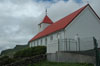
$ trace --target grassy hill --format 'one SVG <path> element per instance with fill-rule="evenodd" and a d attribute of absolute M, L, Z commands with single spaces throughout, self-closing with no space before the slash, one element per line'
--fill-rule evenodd
<path fill-rule="evenodd" d="M 20 50 L 27 48 L 28 48 L 28 45 L 15 45 L 17 46 L 12 49 L 8 49 L 4 50 L 1 52 L 1 56 L 5 56 L 4 55 L 12 57 L 14 53 L 15 53 Z"/>

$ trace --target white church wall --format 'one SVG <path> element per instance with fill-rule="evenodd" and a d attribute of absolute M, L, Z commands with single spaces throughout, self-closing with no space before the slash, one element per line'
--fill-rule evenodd
<path fill-rule="evenodd" d="M 45 41 L 46 37 L 47 39 L 47 44 L 52 42 L 54 40 L 58 40 L 58 36 L 57 36 L 59 33 L 59 39 L 64 39 L 64 32 L 63 31 L 60 31 L 53 33 L 49 35 L 36 40 L 30 43 L 32 43 L 32 46 L 37 46 L 43 44 L 41 45 L 46 46 Z M 51 35 L 53 39 L 51 41 Z M 42 38 L 42 42 L 41 44 L 41 40 Z M 37 45 L 37 43 L 38 43 L 38 44 Z"/>
<path fill-rule="evenodd" d="M 30 42 L 29 47 L 32 47 L 32 43 L 31 44 Z"/>
<path fill-rule="evenodd" d="M 56 53 L 58 50 L 58 40 L 54 41 L 56 40 L 52 40 L 52 42 L 48 43 L 47 46 L 47 53 Z"/>
<path fill-rule="evenodd" d="M 36 45 L 35 41 L 32 41 L 34 45 L 35 47 Z"/>
<path fill-rule="evenodd" d="M 51 36 L 53 36 L 53 40 L 57 39 L 56 33 L 55 33 Z"/>
<path fill-rule="evenodd" d="M 83 50 L 94 49 L 94 45 L 93 38 L 81 38 L 80 41 L 80 50 Z"/>
<path fill-rule="evenodd" d="M 64 30 L 62 30 L 58 32 L 59 37 L 58 35 L 59 42 L 58 46 L 60 47 L 58 47 L 60 51 L 62 51 L 66 50 L 65 47 L 66 47 L 64 41 L 61 40 L 64 40 Z"/>
<path fill-rule="evenodd" d="M 29 45 L 31 46 L 29 47 L 33 47 L 34 43 L 33 41 L 32 42 L 31 41 Z"/>
<path fill-rule="evenodd" d="M 44 42 L 43 44 L 46 46 L 45 41 L 46 37 L 43 38 Z"/>
<path fill-rule="evenodd" d="M 50 35 L 48 36 L 48 40 L 47 44 L 51 42 L 52 40 L 51 41 L 51 36 L 52 36 L 54 35 Z"/>
<path fill-rule="evenodd" d="M 39 39 L 39 46 L 41 46 L 41 39 Z"/>
<path fill-rule="evenodd" d="M 50 34 L 48 39 L 49 39 L 47 46 L 48 48 L 47 49 L 47 53 L 55 53 L 59 50 L 58 47 L 58 39 L 61 40 L 59 39 L 64 39 L 64 31 L 58 31 L 52 34 Z M 51 35 L 53 38 L 53 40 L 50 39 Z M 64 47 L 65 46 L 61 47 L 64 48 Z M 58 36 L 59 34 L 59 38 Z M 63 45 L 62 43 L 61 45 Z"/>
<path fill-rule="evenodd" d="M 35 40 L 35 46 L 37 46 L 37 40 Z"/>
<path fill-rule="evenodd" d="M 88 6 L 83 12 L 72 21 L 73 22 L 66 27 L 68 28 L 65 28 L 66 32 L 65 31 L 66 35 L 66 38 L 76 38 L 74 37 L 78 34 L 79 37 L 82 38 L 89 37 L 93 37 L 93 36 L 97 38 L 98 39 L 100 39 L 100 21 L 94 14 L 90 9 Z M 89 46 L 86 47 L 90 49 L 90 46 L 91 46 L 92 49 L 92 46 L 91 45 Z M 84 45 L 84 47 L 82 46 L 84 49 L 85 47 Z M 100 43 L 99 46 L 100 48 Z"/>
<path fill-rule="evenodd" d="M 39 47 L 40 44 L 39 42 L 40 40 L 39 38 L 37 42 Z"/>
<path fill-rule="evenodd" d="M 43 39 L 43 44 L 45 47 L 45 37 L 41 38 Z"/>
<path fill-rule="evenodd" d="M 38 39 L 38 46 L 40 46 L 40 39 Z"/>
<path fill-rule="evenodd" d="M 43 46 L 42 43 L 42 39 L 40 39 L 40 45 Z"/>
<path fill-rule="evenodd" d="M 64 30 L 62 30 L 61 33 L 61 39 L 65 39 L 65 35 L 64 37 L 65 33 L 64 35 Z"/>
<path fill-rule="evenodd" d="M 34 46 L 36 46 L 36 41 L 32 41 L 34 42 Z"/>
<path fill-rule="evenodd" d="M 32 47 L 34 46 L 34 42 L 31 43 Z"/>

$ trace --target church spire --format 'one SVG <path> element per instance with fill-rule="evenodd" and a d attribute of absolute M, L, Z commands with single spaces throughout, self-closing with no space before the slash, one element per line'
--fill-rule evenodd
<path fill-rule="evenodd" d="M 45 16 L 42 21 L 39 25 L 39 32 L 41 32 L 42 31 L 50 25 L 54 23 L 52 21 L 47 15 L 47 9 L 45 9 Z"/>
<path fill-rule="evenodd" d="M 47 16 L 47 10 L 46 8 L 45 13 Z"/>
<path fill-rule="evenodd" d="M 47 9 L 45 9 L 45 16 L 42 22 L 41 23 L 53 24 L 52 20 L 47 16 L 48 12 L 47 14 Z"/>
<path fill-rule="evenodd" d="M 87 1 L 87 4 L 89 4 L 89 1 Z"/>

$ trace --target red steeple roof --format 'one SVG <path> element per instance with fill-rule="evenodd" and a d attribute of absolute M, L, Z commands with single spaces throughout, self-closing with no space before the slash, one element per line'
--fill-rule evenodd
<path fill-rule="evenodd" d="M 41 23 L 44 23 L 53 24 L 52 20 L 46 15 Z"/>
<path fill-rule="evenodd" d="M 52 24 L 45 29 L 41 32 L 39 33 L 28 42 L 30 42 L 39 38 L 43 37 L 52 33 L 60 30 L 63 29 L 71 23 L 83 10 L 88 6 L 92 9 L 89 5 L 88 3 L 87 5 L 72 13 L 58 21 Z M 46 20 L 45 18 L 44 22 Z M 47 17 L 46 16 L 46 18 L 47 18 Z"/>

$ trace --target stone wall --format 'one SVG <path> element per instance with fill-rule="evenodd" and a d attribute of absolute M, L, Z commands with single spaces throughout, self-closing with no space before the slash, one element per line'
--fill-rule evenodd
<path fill-rule="evenodd" d="M 6 65 L 3 66 L 28 66 L 29 64 L 33 64 L 46 59 L 46 55 L 38 55 L 38 56 L 26 58 L 22 59 L 10 64 Z"/>
<path fill-rule="evenodd" d="M 56 53 L 51 53 L 47 54 L 47 57 L 48 61 L 60 62 L 64 62 L 75 63 L 90 63 L 95 64 L 95 57 L 93 56 L 85 55 L 74 53 L 62 52 L 58 52 Z"/>

